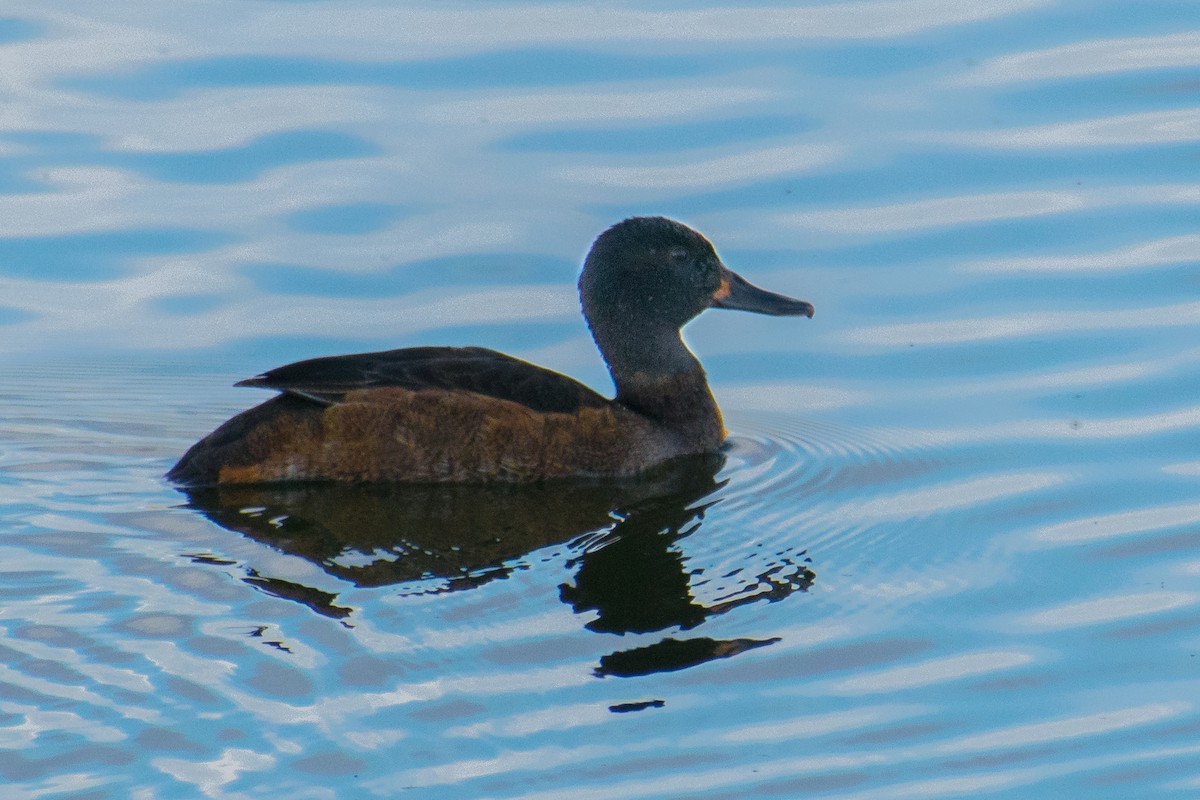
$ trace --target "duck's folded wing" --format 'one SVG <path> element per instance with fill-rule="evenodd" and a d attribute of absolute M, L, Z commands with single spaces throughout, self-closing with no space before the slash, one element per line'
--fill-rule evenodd
<path fill-rule="evenodd" d="M 572 413 L 583 407 L 600 407 L 610 402 L 586 386 L 566 376 L 490 349 L 475 347 L 418 347 L 368 353 L 310 359 L 286 365 L 240 382 L 235 385 L 267 388 L 300 396 L 325 404 L 339 403 L 348 392 L 375 388 L 398 387 L 412 390 L 431 389 L 472 392 L 523 404 L 537 411 Z"/>

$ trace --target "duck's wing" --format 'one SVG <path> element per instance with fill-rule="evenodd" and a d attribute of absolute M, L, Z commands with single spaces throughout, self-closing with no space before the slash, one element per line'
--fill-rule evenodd
<path fill-rule="evenodd" d="M 471 392 L 519 403 L 537 411 L 572 413 L 584 407 L 607 406 L 610 401 L 574 379 L 493 350 L 477 347 L 418 347 L 376 352 L 309 359 L 282 366 L 236 384 L 271 389 L 300 396 L 327 405 L 339 402 L 350 392 L 363 389 L 397 387 L 413 390 L 434 389 Z"/>

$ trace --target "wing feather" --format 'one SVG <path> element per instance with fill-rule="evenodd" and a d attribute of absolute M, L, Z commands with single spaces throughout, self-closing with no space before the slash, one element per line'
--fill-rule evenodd
<path fill-rule="evenodd" d="M 363 389 L 397 387 L 413 390 L 432 389 L 469 392 L 520 403 L 536 411 L 572 413 L 584 407 L 607 406 L 610 401 L 572 378 L 490 349 L 478 347 L 417 347 L 385 351 L 309 359 L 283 366 L 235 384 L 270 389 L 295 395 L 328 405 L 341 402 L 347 393 Z"/>

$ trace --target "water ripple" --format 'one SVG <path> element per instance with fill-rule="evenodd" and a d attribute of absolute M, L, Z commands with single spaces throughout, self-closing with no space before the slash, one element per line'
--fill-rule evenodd
<path fill-rule="evenodd" d="M 1200 63 L 1200 33 L 1189 31 L 1159 36 L 1131 37 L 1075 42 L 1061 46 L 1012 54 L 987 61 L 963 78 L 964 82 L 980 84 L 1001 84 L 1053 80 L 1081 76 L 1092 76 L 1129 71 L 1187 67 Z"/>
<path fill-rule="evenodd" d="M 892 692 L 897 690 L 934 685 L 1016 668 L 1034 663 L 1034 657 L 1028 653 L 1009 651 L 985 651 L 957 655 L 952 657 L 932 660 L 859 676 L 837 682 L 830 686 L 831 691 L 849 694 L 867 694 Z"/>
<path fill-rule="evenodd" d="M 801 5 L 594 8 L 560 3 L 487 7 L 298 3 L 109 4 L 15 0 L 0 23 L 6 100 L 0 113 L 0 520 L 0 776 L 7 798 L 409 794 L 481 798 L 963 797 L 1194 797 L 1196 789 L 1197 456 L 1195 251 L 1196 13 L 1184 4 L 1079 7 L 1043 1 L 859 0 Z M 723 460 L 622 486 L 462 491 L 424 487 L 316 487 L 183 495 L 160 478 L 189 443 L 262 395 L 229 388 L 232 381 L 298 357 L 419 344 L 487 344 L 608 387 L 572 288 L 588 239 L 623 215 L 665 213 L 694 223 L 753 282 L 814 301 L 812 322 L 707 313 L 686 332 L 709 372 L 732 434 Z"/>
<path fill-rule="evenodd" d="M 1033 534 L 1033 540 L 1063 545 L 1154 533 L 1191 526 L 1200 521 L 1200 510 L 1193 502 L 1181 505 L 1162 506 L 1124 511 L 1116 513 L 1076 519 L 1042 528 Z"/>
<path fill-rule="evenodd" d="M 1153 615 L 1193 605 L 1200 599 L 1200 595 L 1180 592 L 1158 592 L 1116 596 L 1110 596 L 1097 600 L 1080 602 L 1057 608 L 1046 609 L 1035 614 L 1030 620 L 1033 625 L 1054 628 L 1066 628 L 1100 624 L 1138 617 Z"/>

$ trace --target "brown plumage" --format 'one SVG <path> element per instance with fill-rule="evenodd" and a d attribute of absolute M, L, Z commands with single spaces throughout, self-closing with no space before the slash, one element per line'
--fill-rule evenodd
<path fill-rule="evenodd" d="M 592 246 L 579 282 L 583 311 L 617 386 L 616 398 L 609 400 L 568 377 L 485 348 L 424 347 L 308 360 L 284 366 L 238 384 L 273 389 L 282 394 L 229 420 L 190 449 L 166 477 L 182 485 L 248 484 L 311 480 L 431 482 L 518 482 L 570 477 L 618 477 L 634 475 L 670 458 L 718 450 L 725 433 L 703 369 L 680 339 L 680 327 L 708 307 L 739 309 L 774 315 L 813 315 L 810 304 L 755 288 L 725 267 L 705 237 L 679 223 L 661 217 L 628 219 L 604 232 Z"/>

